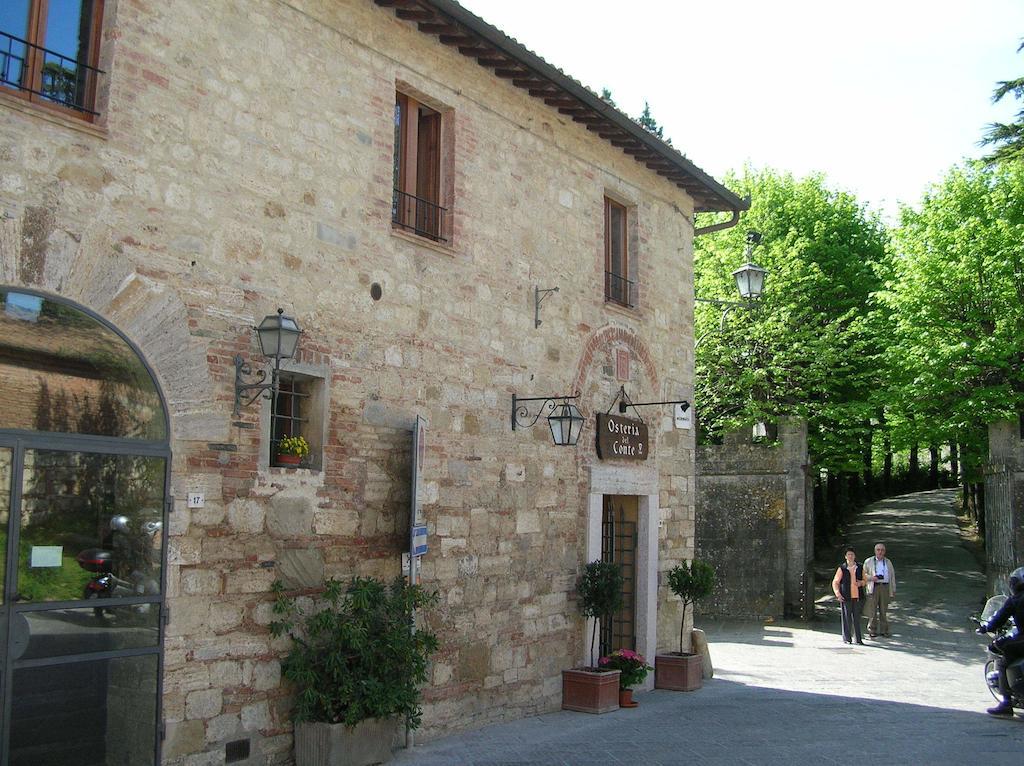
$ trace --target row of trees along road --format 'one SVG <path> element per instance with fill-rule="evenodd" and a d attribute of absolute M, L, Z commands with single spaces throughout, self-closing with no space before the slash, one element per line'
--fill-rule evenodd
<path fill-rule="evenodd" d="M 848 511 L 879 496 L 962 480 L 972 496 L 987 452 L 987 423 L 1016 415 L 1024 403 L 1024 167 L 1018 162 L 992 166 L 973 164 L 955 167 L 926 193 L 919 205 L 902 209 L 900 224 L 889 228 L 851 194 L 830 188 L 822 175 L 800 178 L 770 170 L 745 169 L 726 178 L 727 186 L 753 198 L 742 225 L 695 241 L 695 284 L 698 297 L 736 300 L 731 273 L 739 264 L 747 228 L 763 233 L 753 258 L 770 272 L 764 296 L 752 309 L 733 309 L 722 323 L 720 308 L 699 302 L 695 308 L 697 337 L 695 399 L 700 440 L 716 440 L 729 430 L 792 414 L 808 419 L 810 459 L 816 470 L 817 530 L 822 538 L 836 532 Z"/>

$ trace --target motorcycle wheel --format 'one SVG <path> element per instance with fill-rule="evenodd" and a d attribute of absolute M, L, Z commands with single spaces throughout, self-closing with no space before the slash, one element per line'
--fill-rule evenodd
<path fill-rule="evenodd" d="M 990 659 L 985 663 L 984 670 L 984 675 L 986 686 L 995 700 L 1002 703 L 1003 698 L 1002 694 L 999 690 L 997 682 L 993 683 L 990 677 L 998 678 L 998 672 L 995 659 Z"/>

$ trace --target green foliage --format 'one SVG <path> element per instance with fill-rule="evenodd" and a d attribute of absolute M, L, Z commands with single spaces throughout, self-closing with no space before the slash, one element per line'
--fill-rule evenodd
<path fill-rule="evenodd" d="M 595 618 L 590 653 L 592 667 L 598 623 L 602 619 L 611 615 L 622 607 L 622 598 L 623 578 L 620 566 L 614 563 L 596 560 L 585 565 L 584 570 L 577 582 L 577 590 L 580 608 L 586 618 Z"/>
<path fill-rule="evenodd" d="M 421 718 L 419 686 L 427 680 L 428 658 L 438 647 L 438 640 L 432 631 L 412 628 L 415 611 L 437 604 L 437 596 L 397 578 L 390 586 L 376 579 L 356 577 L 347 588 L 335 579 L 328 580 L 322 595 L 322 603 L 304 613 L 278 580 L 274 585 L 274 613 L 280 617 L 269 625 L 274 636 L 290 635 L 294 644 L 283 664 L 283 675 L 297 686 L 295 720 L 353 725 L 368 718 L 404 717 L 413 729 L 419 725 Z"/>
<path fill-rule="evenodd" d="M 617 108 L 617 105 L 613 98 L 611 91 L 606 87 L 602 87 L 600 98 L 607 103 L 612 106 Z"/>
<path fill-rule="evenodd" d="M 706 598 L 711 595 L 714 586 L 715 574 L 714 569 L 709 563 L 695 559 L 691 562 L 682 562 L 668 571 L 667 576 L 668 585 L 672 592 L 682 600 L 683 607 L 681 619 L 680 638 L 680 653 L 683 653 L 685 618 L 687 608 L 699 600 Z"/>
<path fill-rule="evenodd" d="M 887 355 L 894 441 L 897 446 L 959 442 L 969 457 L 969 468 L 978 469 L 986 451 L 986 424 L 1014 416 L 1024 405 L 1024 254 L 1024 167 L 1018 164 L 987 167 L 977 164 L 954 168 L 925 195 L 919 209 L 903 208 L 901 228 L 894 235 L 899 252 L 880 298 L 891 314 L 896 340 Z"/>
<path fill-rule="evenodd" d="M 613 652 L 608 656 L 600 658 L 599 665 L 602 669 L 620 670 L 619 688 L 624 690 L 642 683 L 652 668 L 643 656 L 630 649 L 621 649 Z"/>
<path fill-rule="evenodd" d="M 725 184 L 740 194 L 752 195 L 752 207 L 745 217 L 745 225 L 702 237 L 695 242 L 695 283 L 698 297 L 736 301 L 738 297 L 731 273 L 740 265 L 746 228 L 760 231 L 764 237 L 751 256 L 769 271 L 764 294 L 753 307 L 731 309 L 723 326 L 719 307 L 699 302 L 696 309 L 696 400 L 702 438 L 715 440 L 728 430 L 785 415 L 798 415 L 808 419 L 809 449 L 815 466 L 834 471 L 859 470 L 870 431 L 869 422 L 880 406 L 883 374 L 879 361 L 887 345 L 885 314 L 872 296 L 881 285 L 888 259 L 886 231 L 879 220 L 847 193 L 830 189 L 821 175 L 798 179 L 789 174 L 746 168 L 741 176 L 729 175 Z"/>
<path fill-rule="evenodd" d="M 649 104 L 645 101 L 643 111 L 640 117 L 636 121 L 644 128 L 658 138 L 663 140 L 670 145 L 672 144 L 671 138 L 665 140 L 663 127 L 659 125 L 651 113 Z"/>
<path fill-rule="evenodd" d="M 986 134 L 980 144 L 995 146 L 995 150 L 984 159 L 991 164 L 1002 164 L 1018 162 L 1024 158 L 1024 108 L 1017 112 L 1015 121 L 1011 123 L 994 123 L 988 126 Z M 997 103 L 1010 94 L 1018 101 L 1024 100 L 1024 76 L 998 83 L 992 98 L 993 103 Z M 1024 51 L 1023 41 L 1016 52 Z"/>

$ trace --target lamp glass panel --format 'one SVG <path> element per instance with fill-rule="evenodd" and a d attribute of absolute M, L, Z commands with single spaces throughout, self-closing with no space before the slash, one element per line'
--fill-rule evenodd
<path fill-rule="evenodd" d="M 567 408 L 570 414 L 570 419 L 569 423 L 570 431 L 568 444 L 572 446 L 576 445 L 580 437 L 582 430 L 585 421 L 580 411 L 575 405 L 569 404 Z"/>
<path fill-rule="evenodd" d="M 554 444 L 562 446 L 566 444 L 570 431 L 564 403 L 556 406 L 548 418 L 548 422 L 551 432 Z"/>

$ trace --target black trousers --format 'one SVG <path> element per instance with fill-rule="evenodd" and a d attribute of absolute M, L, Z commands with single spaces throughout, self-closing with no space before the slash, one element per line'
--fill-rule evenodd
<path fill-rule="evenodd" d="M 841 603 L 842 611 L 842 630 L 843 638 L 847 643 L 851 642 L 853 633 L 855 633 L 856 641 L 862 642 L 861 623 L 861 599 L 850 599 L 848 598 Z"/>
<path fill-rule="evenodd" d="M 1020 658 L 1024 657 L 1024 636 L 1019 638 L 997 641 L 996 644 L 1002 652 L 1002 656 L 996 659 L 996 666 L 999 673 L 999 688 L 1006 702 L 1010 701 L 1011 694 L 1007 677 L 1006 666 Z"/>

